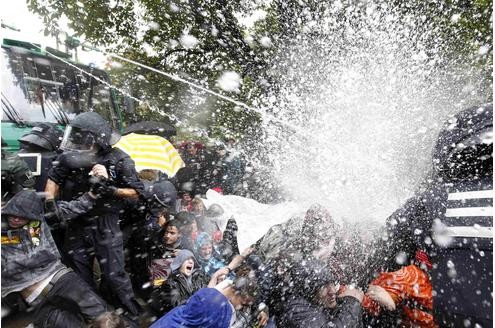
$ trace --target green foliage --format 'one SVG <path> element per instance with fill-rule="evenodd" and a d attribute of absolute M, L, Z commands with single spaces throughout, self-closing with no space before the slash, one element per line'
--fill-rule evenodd
<path fill-rule="evenodd" d="M 268 89 L 273 90 L 277 77 L 270 76 L 269 64 L 280 44 L 294 38 L 309 21 L 317 21 L 326 13 L 328 2 L 314 0 L 233 1 L 221 0 L 41 0 L 27 0 L 29 9 L 42 17 L 47 34 L 56 34 L 59 28 L 59 22 L 65 15 L 76 35 L 95 45 L 150 66 L 182 77 L 251 105 L 260 99 Z M 151 120 L 168 120 L 182 127 L 193 127 L 212 137 L 232 134 L 239 136 L 252 133 L 259 124 L 259 115 L 160 75 L 125 63 L 111 68 L 111 77 L 116 85 L 127 89 L 145 102 L 136 107 L 136 113 L 127 117 Z M 486 87 L 491 87 L 492 54 L 493 50 L 491 12 L 492 0 L 465 1 L 461 0 L 437 1 L 429 0 L 397 1 L 389 4 L 405 16 L 412 15 L 420 18 L 425 22 L 435 22 L 436 30 L 428 34 L 433 48 L 438 37 L 447 40 L 442 50 L 447 55 L 480 67 L 486 71 Z M 219 90 L 216 82 L 224 71 L 236 71 L 242 78 L 243 83 L 239 93 Z M 259 20 L 250 30 L 241 25 L 235 15 L 240 14 L 248 15 L 259 9 L 266 11 L 266 18 Z M 366 2 L 342 1 L 344 9 L 351 6 L 365 11 Z M 261 42 L 262 37 L 269 37 L 272 46 L 268 47 Z M 338 19 L 351 20 L 342 10 Z"/>

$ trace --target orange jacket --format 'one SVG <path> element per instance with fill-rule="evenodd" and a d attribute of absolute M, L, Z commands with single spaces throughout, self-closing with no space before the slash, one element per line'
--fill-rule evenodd
<path fill-rule="evenodd" d="M 393 272 L 383 272 L 370 284 L 379 286 L 385 289 L 391 296 L 397 308 L 401 308 L 403 312 L 401 327 L 424 327 L 433 328 L 438 327 L 434 321 L 432 313 L 433 307 L 432 300 L 432 286 L 428 275 L 416 265 L 410 265 Z M 364 309 L 373 315 L 377 316 L 380 312 L 380 305 L 369 297 L 365 295 L 362 305 Z"/>

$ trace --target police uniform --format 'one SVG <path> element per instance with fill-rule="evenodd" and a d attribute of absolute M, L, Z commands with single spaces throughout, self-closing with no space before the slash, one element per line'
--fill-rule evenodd
<path fill-rule="evenodd" d="M 123 240 L 119 224 L 119 215 L 124 206 L 125 201 L 114 196 L 107 196 L 97 200 L 92 210 L 69 223 L 66 233 L 64 248 L 70 259 L 75 270 L 90 285 L 95 286 L 93 274 L 93 263 L 95 256 L 99 263 L 105 281 L 118 300 L 116 305 L 123 305 L 132 315 L 137 315 L 139 307 L 135 301 L 131 283 L 124 267 Z M 95 154 L 66 151 L 58 157 L 57 165 L 53 167 L 48 178 L 60 186 L 60 197 L 64 200 L 76 199 L 80 194 L 90 190 L 89 173 L 95 164 L 100 164 L 105 166 L 113 186 L 117 188 L 131 188 L 141 193 L 143 189 L 143 183 L 138 179 L 134 162 L 127 154 L 117 148 L 105 147 Z M 98 115 L 91 112 L 80 115 Z M 90 120 L 94 118 L 90 116 Z"/>
<path fill-rule="evenodd" d="M 11 198 L 18 192 L 24 189 L 31 189 L 34 187 L 35 181 L 31 172 L 28 166 L 20 157 L 15 154 L 2 150 L 1 153 L 1 174 L 2 182 L 1 186 L 2 194 L 2 202 L 7 201 Z"/>
<path fill-rule="evenodd" d="M 408 261 L 414 261 L 414 254 L 419 250 L 428 253 L 433 269 L 428 270 L 433 288 L 433 310 L 436 323 L 441 327 L 491 327 L 493 323 L 492 283 L 493 277 L 492 267 L 493 259 L 493 166 L 492 157 L 493 147 L 492 136 L 493 132 L 492 123 L 493 107 L 489 105 L 471 108 L 461 112 L 447 122 L 440 134 L 433 153 L 433 173 L 430 177 L 430 182 L 418 196 L 411 198 L 387 220 L 387 236 L 369 266 L 376 271 L 378 267 L 386 271 L 395 271 L 399 265 L 406 265 Z"/>
<path fill-rule="evenodd" d="M 53 161 L 57 158 L 58 154 L 57 152 L 63 135 L 63 133 L 56 125 L 45 123 L 39 123 L 34 126 L 30 132 L 22 136 L 19 140 L 21 147 L 19 153 L 39 154 L 41 162 L 40 165 L 41 170 L 38 176 L 35 177 L 36 182 L 34 188 L 37 191 L 44 191 L 45 186 L 48 178 L 48 173 L 53 165 Z"/>

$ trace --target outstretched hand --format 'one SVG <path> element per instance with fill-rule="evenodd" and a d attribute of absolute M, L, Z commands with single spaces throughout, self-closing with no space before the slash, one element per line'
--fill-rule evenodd
<path fill-rule="evenodd" d="M 346 286 L 344 290 L 338 295 L 339 298 L 347 296 L 350 296 L 355 298 L 361 303 L 362 303 L 364 295 L 363 291 L 359 290 L 361 289 L 351 288 L 347 286 Z"/>

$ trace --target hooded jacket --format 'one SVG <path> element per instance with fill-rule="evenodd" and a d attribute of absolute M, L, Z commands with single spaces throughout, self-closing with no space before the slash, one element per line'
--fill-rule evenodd
<path fill-rule="evenodd" d="M 150 328 L 192 328 L 196 327 L 209 328 L 228 328 L 233 314 L 233 311 L 228 299 L 224 295 L 214 288 L 203 288 L 198 291 L 191 297 L 187 303 L 176 308 L 171 311 L 154 323 Z"/>
<path fill-rule="evenodd" d="M 171 265 L 172 273 L 165 283 L 151 294 L 152 300 L 151 307 L 158 313 L 163 314 L 180 305 L 185 303 L 195 292 L 202 288 L 207 287 L 209 280 L 205 273 L 201 270 L 196 268 L 198 265 L 191 251 L 185 249 L 180 251 L 174 260 Z M 189 278 L 179 271 L 180 267 L 185 261 L 191 257 L 195 260 L 195 268 Z"/>
<path fill-rule="evenodd" d="M 320 328 L 329 327 L 342 328 L 351 327 L 356 328 L 363 327 L 362 320 L 362 310 L 360 302 L 356 299 L 346 295 L 334 311 L 328 311 L 323 308 L 312 303 L 304 297 L 299 297 L 288 300 L 285 306 L 285 310 L 277 323 L 281 326 L 288 328 L 296 328 L 300 327 L 311 328 Z"/>
<path fill-rule="evenodd" d="M 2 298 L 12 292 L 20 291 L 48 277 L 59 270 L 65 267 L 60 260 L 60 255 L 44 217 L 44 205 L 42 200 L 35 191 L 21 191 L 8 202 L 2 210 L 1 262 L 2 266 L 1 279 Z M 59 212 L 67 219 L 72 219 L 89 210 L 94 201 L 86 194 L 72 202 L 58 202 Z M 19 229 L 10 229 L 8 225 L 8 216 L 16 216 L 29 219 L 29 223 Z"/>
<path fill-rule="evenodd" d="M 218 255 L 213 251 L 210 258 L 206 259 L 202 258 L 199 253 L 200 250 L 203 245 L 210 243 L 213 249 L 213 243 L 212 239 L 208 233 L 202 231 L 198 236 L 195 242 L 194 251 L 197 260 L 202 269 L 207 275 L 211 277 L 215 272 L 221 268 L 226 266 L 225 262 L 217 258 Z"/>

